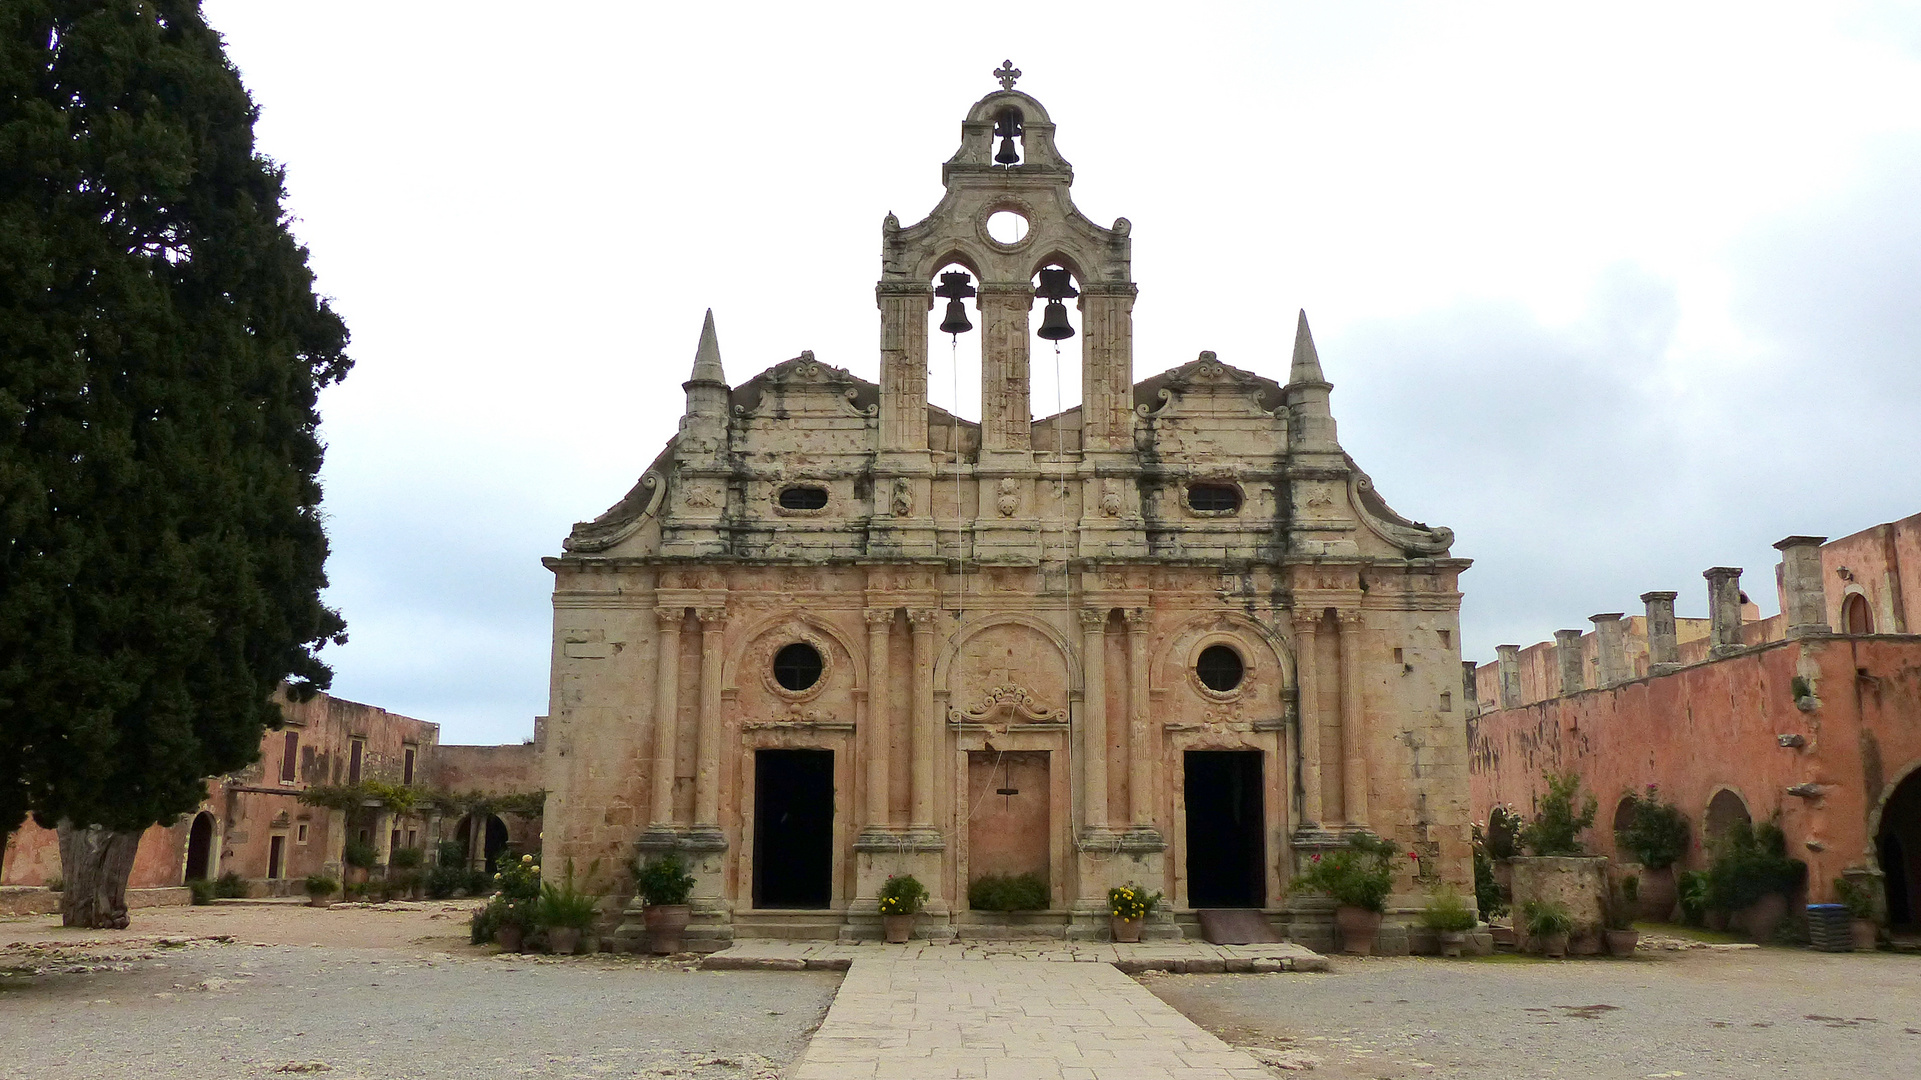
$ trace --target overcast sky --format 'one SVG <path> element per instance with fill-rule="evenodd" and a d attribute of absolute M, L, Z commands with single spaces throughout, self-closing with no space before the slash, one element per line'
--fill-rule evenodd
<path fill-rule="evenodd" d="M 1466 657 L 1490 660 L 1496 643 L 1532 643 L 1655 589 L 1680 590 L 1680 614 L 1705 615 L 1704 567 L 1739 564 L 1756 602 L 1774 611 L 1772 541 L 1797 532 L 1837 536 L 1921 511 L 1921 15 L 1914 4 L 1367 4 L 727 5 L 208 1 L 206 8 L 261 109 L 260 148 L 286 166 L 297 231 L 353 337 L 354 373 L 324 398 L 332 590 L 352 640 L 328 651 L 337 694 L 442 724 L 443 742 L 515 741 L 546 711 L 552 578 L 538 560 L 625 493 L 675 427 L 704 309 L 714 308 L 727 374 L 735 384 L 800 351 L 875 378 L 880 221 L 889 210 L 910 224 L 932 208 L 964 114 L 1008 57 L 1051 114 L 1085 214 L 1133 221 L 1137 379 L 1215 350 L 1222 360 L 1284 381 L 1296 307 L 1311 317 L 1345 445 L 1400 513 L 1458 531 Z M 936 353 L 933 398 L 952 404 L 955 371 Z M 1051 413 L 1054 374 L 1041 356 L 1033 403 Z"/>

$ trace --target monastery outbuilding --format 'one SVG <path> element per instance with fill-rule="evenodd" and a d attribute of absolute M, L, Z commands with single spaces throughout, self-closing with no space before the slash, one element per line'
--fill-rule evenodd
<path fill-rule="evenodd" d="M 968 910 L 969 884 L 985 874 L 1035 874 L 1046 886 L 1049 910 L 1021 918 L 1021 932 L 1091 937 L 1107 933 L 1106 889 L 1130 881 L 1165 893 L 1172 912 L 1149 932 L 1178 934 L 1199 908 L 1257 909 L 1305 944 L 1329 943 L 1331 904 L 1287 889 L 1302 862 L 1366 829 L 1400 846 L 1391 913 L 1416 911 L 1439 882 L 1473 896 L 1457 592 L 1451 532 L 1398 517 L 1338 443 L 1327 381 L 1302 314 L 1285 385 L 1222 362 L 1212 353 L 1138 383 L 1133 372 L 1130 222 L 1099 226 L 1075 208 L 1051 116 L 1002 68 L 1002 86 L 968 110 L 938 205 L 918 224 L 882 223 L 879 386 L 804 353 L 730 387 L 712 314 L 702 327 L 679 431 L 612 510 L 574 529 L 556 558 L 551 703 L 541 745 L 545 865 L 628 867 L 637 855 L 682 851 L 698 876 L 689 941 L 710 950 L 738 937 L 878 937 L 877 891 L 891 874 L 913 873 L 933 894 L 920 936 L 992 936 L 1012 931 L 1007 916 Z M 981 333 L 981 421 L 929 406 L 929 333 Z M 1029 407 L 1031 345 L 1081 335 L 1082 405 L 1036 420 Z M 995 238 L 990 216 L 1018 217 L 1018 239 Z"/>

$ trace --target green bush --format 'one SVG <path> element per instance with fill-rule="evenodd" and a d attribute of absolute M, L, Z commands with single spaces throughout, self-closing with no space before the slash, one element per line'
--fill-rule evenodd
<path fill-rule="evenodd" d="M 1478 920 L 1461 895 L 1450 887 L 1442 887 L 1432 893 L 1428 904 L 1422 915 L 1422 923 L 1429 929 L 1441 932 L 1462 932 L 1474 929 Z"/>
<path fill-rule="evenodd" d="M 467 861 L 467 854 L 465 848 L 458 841 L 444 841 L 437 842 L 435 854 L 435 865 L 457 865 L 464 866 Z"/>
<path fill-rule="evenodd" d="M 304 883 L 306 893 L 311 897 L 316 899 L 330 895 L 337 891 L 340 884 L 332 878 L 323 874 L 316 873 L 308 876 Z"/>
<path fill-rule="evenodd" d="M 1790 894 L 1806 878 L 1806 863 L 1787 855 L 1785 835 L 1772 821 L 1753 826 L 1746 822 L 1735 822 L 1714 846 L 1714 854 L 1707 872 L 1707 898 L 1709 908 L 1731 912 L 1747 908 L 1770 893 Z"/>
<path fill-rule="evenodd" d="M 449 899 L 468 884 L 469 872 L 465 867 L 457 864 L 437 863 L 427 872 L 425 889 L 428 899 Z"/>
<path fill-rule="evenodd" d="M 909 915 L 919 913 L 929 896 L 927 889 L 912 875 L 890 875 L 879 891 L 879 910 L 882 915 Z"/>
<path fill-rule="evenodd" d="M 466 875 L 465 890 L 470 897 L 480 897 L 489 895 L 493 890 L 493 876 L 489 874 L 483 869 L 476 868 L 468 871 Z"/>
<path fill-rule="evenodd" d="M 1709 905 L 1708 876 L 1704 871 L 1681 871 L 1676 877 L 1677 897 L 1684 922 L 1693 926 L 1703 926 Z"/>
<path fill-rule="evenodd" d="M 194 879 L 187 882 L 191 895 L 191 901 L 193 905 L 198 906 L 210 905 L 216 897 L 216 883 L 207 879 Z"/>
<path fill-rule="evenodd" d="M 569 928 L 585 930 L 591 927 L 597 917 L 600 895 L 575 887 L 572 861 L 568 861 L 566 877 L 561 884 L 543 883 L 535 914 L 535 924 L 542 928 Z M 597 860 L 588 870 L 587 876 L 591 878 L 598 864 Z"/>
<path fill-rule="evenodd" d="M 1499 884 L 1494 873 L 1494 860 L 1491 854 L 1490 831 L 1477 824 L 1471 827 L 1472 844 L 1471 848 L 1475 882 L 1476 906 L 1482 914 L 1490 917 L 1505 912 L 1509 906 L 1509 899 Z M 1512 835 L 1510 831 L 1508 838 L 1511 845 Z M 1503 809 L 1496 806 L 1496 814 Z"/>
<path fill-rule="evenodd" d="M 388 863 L 389 867 L 404 869 L 416 869 L 423 865 L 424 853 L 419 847 L 397 847 L 390 851 Z"/>
<path fill-rule="evenodd" d="M 1553 901 L 1529 900 L 1523 906 L 1523 916 L 1528 934 L 1532 936 L 1544 936 L 1570 933 L 1573 926 L 1571 914 L 1564 905 Z"/>
<path fill-rule="evenodd" d="M 1630 826 L 1616 834 L 1618 849 L 1632 853 L 1647 870 L 1660 870 L 1671 866 L 1685 856 L 1688 846 L 1688 824 L 1685 814 L 1676 806 L 1660 799 L 1655 785 L 1649 784 L 1642 794 L 1629 793 L 1627 797 L 1632 804 Z"/>
<path fill-rule="evenodd" d="M 541 866 L 530 853 L 513 862 L 502 861 L 500 872 L 493 876 L 499 890 L 475 916 L 473 926 L 474 944 L 491 940 L 500 926 L 510 924 L 520 926 L 523 930 L 532 929 L 536 924 L 541 891 Z"/>
<path fill-rule="evenodd" d="M 234 871 L 228 871 L 221 874 L 215 883 L 215 896 L 219 898 L 244 898 L 250 895 L 251 890 L 249 882 Z"/>
<path fill-rule="evenodd" d="M 1047 886 L 1037 874 L 1026 873 L 1018 875 L 985 874 L 970 883 L 968 896 L 969 906 L 972 910 L 1009 912 L 1046 910 L 1051 906 Z"/>
<path fill-rule="evenodd" d="M 1543 773 L 1549 790 L 1541 797 L 1536 815 L 1521 831 L 1520 840 L 1534 856 L 1579 856 L 1585 853 L 1579 835 L 1592 826 L 1598 810 L 1598 800 L 1591 794 L 1587 795 L 1580 811 L 1576 813 L 1575 804 L 1580 795 L 1580 782 L 1577 774 L 1569 772 L 1564 774 Z"/>
<path fill-rule="evenodd" d="M 684 862 L 678 854 L 670 853 L 647 861 L 635 867 L 635 883 L 637 892 L 646 906 L 668 906 L 685 904 L 695 882 L 694 876 L 688 872 Z"/>
<path fill-rule="evenodd" d="M 1392 859 L 1399 849 L 1390 842 L 1366 833 L 1358 833 L 1350 837 L 1348 849 L 1313 855 L 1310 869 L 1293 880 L 1293 886 L 1326 894 L 1342 905 L 1382 913 L 1392 886 Z"/>
<path fill-rule="evenodd" d="M 383 896 L 387 899 L 412 899 L 421 888 L 426 876 L 418 869 L 390 869 L 385 878 Z"/>
<path fill-rule="evenodd" d="M 347 866 L 362 869 L 370 869 L 375 865 L 378 857 L 377 849 L 370 843 L 350 838 L 344 845 L 342 859 Z"/>
<path fill-rule="evenodd" d="M 1874 920 L 1876 912 L 1876 899 L 1870 886 L 1842 877 L 1837 877 L 1832 884 L 1838 901 L 1848 909 L 1851 918 L 1862 920 Z"/>
<path fill-rule="evenodd" d="M 342 902 L 359 902 L 365 899 L 368 891 L 368 884 L 363 882 L 350 882 L 343 885 L 342 890 Z"/>
<path fill-rule="evenodd" d="M 1517 811 L 1507 805 L 1495 805 L 1490 812 L 1485 834 L 1485 844 L 1489 858 L 1496 861 L 1514 857 L 1520 853 L 1519 839 L 1524 823 Z"/>
<path fill-rule="evenodd" d="M 1113 917 L 1129 920 L 1144 919 L 1160 906 L 1164 899 L 1160 892 L 1148 893 L 1144 888 L 1131 884 L 1111 887 L 1108 892 L 1108 907 Z"/>

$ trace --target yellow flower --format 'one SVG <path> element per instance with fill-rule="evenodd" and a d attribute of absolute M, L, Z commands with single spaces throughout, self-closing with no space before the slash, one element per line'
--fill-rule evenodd
<path fill-rule="evenodd" d="M 534 861 L 532 854 L 528 854 L 522 856 L 522 863 L 531 863 Z"/>

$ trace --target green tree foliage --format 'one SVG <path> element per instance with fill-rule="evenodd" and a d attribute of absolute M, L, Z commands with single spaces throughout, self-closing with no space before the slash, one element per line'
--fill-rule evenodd
<path fill-rule="evenodd" d="M 1632 853 L 1645 868 L 1655 870 L 1667 868 L 1686 855 L 1688 843 L 1688 824 L 1685 814 L 1676 806 L 1660 798 L 1656 786 L 1649 784 L 1643 793 L 1627 793 L 1631 807 L 1628 826 L 1617 833 L 1617 847 Z"/>
<path fill-rule="evenodd" d="M 1570 772 L 1562 775 L 1543 774 L 1549 790 L 1541 797 L 1535 817 L 1521 830 L 1520 840 L 1534 856 L 1577 856 L 1585 853 L 1579 836 L 1592 826 L 1598 810 L 1598 801 L 1592 793 L 1588 794 L 1577 812 L 1575 808 L 1580 798 L 1580 782 L 1577 774 Z"/>
<path fill-rule="evenodd" d="M 8 829 L 26 812 L 62 833 L 69 883 L 103 879 L 103 889 L 82 889 L 64 915 L 85 925 L 125 925 L 123 890 L 137 831 L 193 808 L 204 796 L 203 780 L 254 761 L 263 729 L 282 720 L 269 695 L 284 679 L 298 696 L 330 682 L 318 647 L 344 638 L 341 618 L 319 602 L 327 546 L 321 523 L 317 392 L 348 372 L 345 325 L 315 293 L 305 251 L 290 234 L 281 169 L 254 151 L 255 107 L 194 0 L 11 0 L 0 7 L 0 551 L 0 812 Z"/>

